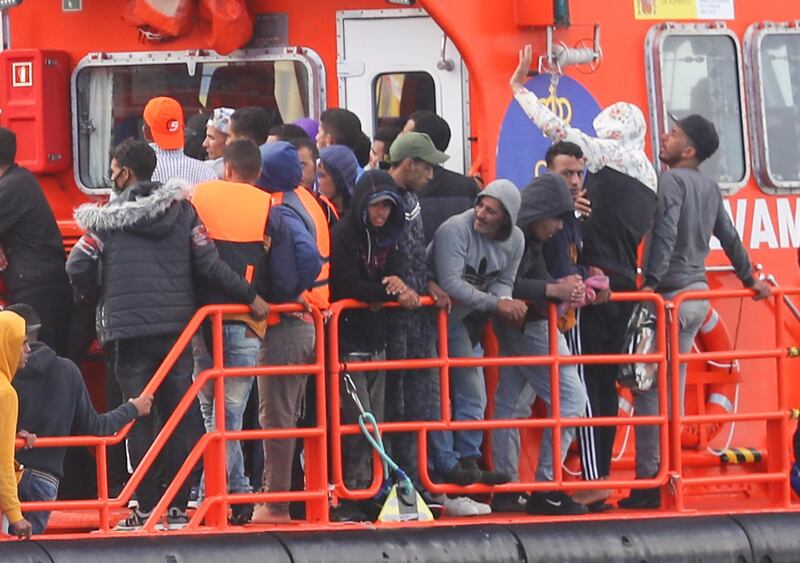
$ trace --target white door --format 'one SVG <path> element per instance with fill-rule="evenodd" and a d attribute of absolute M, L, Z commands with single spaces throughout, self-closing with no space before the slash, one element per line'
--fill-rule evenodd
<path fill-rule="evenodd" d="M 457 51 L 438 26 L 423 10 L 408 10 L 382 10 L 342 11 L 337 13 L 339 94 L 340 104 L 359 116 L 364 132 L 372 138 L 376 126 L 398 123 L 415 109 L 432 109 L 445 119 L 451 128 L 452 136 L 447 151 L 451 158 L 445 163 L 448 168 L 462 173 L 469 167 L 469 154 L 467 138 L 469 131 L 468 83 L 467 72 Z"/>

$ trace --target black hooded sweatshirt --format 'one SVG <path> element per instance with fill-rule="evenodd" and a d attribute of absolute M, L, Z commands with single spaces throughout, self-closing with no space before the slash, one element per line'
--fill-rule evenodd
<path fill-rule="evenodd" d="M 545 218 L 559 218 L 574 211 L 574 203 L 564 179 L 553 173 L 546 173 L 537 178 L 521 191 L 521 206 L 517 223 L 526 236 L 525 250 L 516 276 L 513 297 L 532 301 L 534 306 L 528 308 L 526 322 L 546 318 L 547 310 L 544 306 L 547 284 L 553 280 L 547 269 L 542 249 L 544 242 L 535 237 L 531 232 L 530 225 L 537 220 Z"/>
<path fill-rule="evenodd" d="M 369 303 L 393 301 L 395 297 L 387 294 L 381 281 L 385 276 L 395 275 L 402 276 L 397 267 L 395 247 L 403 234 L 406 220 L 402 200 L 391 176 L 383 171 L 371 171 L 364 174 L 357 184 L 351 202 L 351 208 L 332 229 L 331 300 L 353 299 Z M 361 309 L 345 311 L 340 319 L 340 351 L 342 355 L 354 352 L 372 353 L 385 350 L 387 345 L 388 319 L 386 312 Z M 378 230 L 367 224 L 367 208 L 370 202 L 381 196 L 391 197 L 393 207 L 385 225 Z"/>
<path fill-rule="evenodd" d="M 73 435 L 93 435 L 104 436 L 113 434 L 137 416 L 137 409 L 132 403 L 126 402 L 113 411 L 101 415 L 94 409 L 79 369 L 72 361 L 57 356 L 53 350 L 42 342 L 33 342 L 27 365 L 17 373 L 12 383 L 19 397 L 18 431 L 23 429 L 42 437 L 56 437 Z M 63 472 L 63 464 L 66 447 L 54 448 L 36 448 L 28 450 L 17 450 L 15 458 L 25 466 L 52 474 L 61 479 Z"/>

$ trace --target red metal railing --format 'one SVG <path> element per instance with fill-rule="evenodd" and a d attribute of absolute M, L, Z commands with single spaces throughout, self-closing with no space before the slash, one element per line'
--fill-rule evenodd
<path fill-rule="evenodd" d="M 328 523 L 329 481 L 334 499 L 361 499 L 373 497 L 380 487 L 382 477 L 376 455 L 373 482 L 366 490 L 349 490 L 344 483 L 342 461 L 342 437 L 361 432 L 357 425 L 342 425 L 340 414 L 340 375 L 344 372 L 388 371 L 418 369 L 438 369 L 440 384 L 440 420 L 381 423 L 383 433 L 416 432 L 421 485 L 433 492 L 454 494 L 552 489 L 632 488 L 674 485 L 675 499 L 666 510 L 684 511 L 686 486 L 726 484 L 742 480 L 742 475 L 686 476 L 685 467 L 690 458 L 693 465 L 713 465 L 706 458 L 698 461 L 681 449 L 681 424 L 765 420 L 768 426 L 767 472 L 747 474 L 749 480 L 768 483 L 771 503 L 777 508 L 787 508 L 790 500 L 788 477 L 790 462 L 788 450 L 789 432 L 787 352 L 782 296 L 800 294 L 800 289 L 775 289 L 774 296 L 776 344 L 769 349 L 678 354 L 678 315 L 672 314 L 668 341 L 667 311 L 675 311 L 684 300 L 752 297 L 750 290 L 685 292 L 666 304 L 658 294 L 614 293 L 613 301 L 649 301 L 657 316 L 657 353 L 635 356 L 626 354 L 558 356 L 555 307 L 549 309 L 550 352 L 547 356 L 460 358 L 448 357 L 446 312 L 437 312 L 438 349 L 436 358 L 343 363 L 339 359 L 338 320 L 344 310 L 368 307 L 362 303 L 348 301 L 334 302 L 329 313 L 327 367 L 330 378 L 327 386 L 323 314 L 312 309 L 316 338 L 316 362 L 307 365 L 224 368 L 222 328 L 224 314 L 246 312 L 244 305 L 206 306 L 196 313 L 144 391 L 154 394 L 205 319 L 211 318 L 213 368 L 200 372 L 117 498 L 108 498 L 106 448 L 123 440 L 131 425 L 111 437 L 39 438 L 35 447 L 89 446 L 95 448 L 98 472 L 98 499 L 24 503 L 23 510 L 98 510 L 101 532 L 109 532 L 111 510 L 124 507 L 207 381 L 215 382 L 216 431 L 203 434 L 170 484 L 145 525 L 145 532 L 152 532 L 195 465 L 203 457 L 206 476 L 206 497 L 189 522 L 189 530 L 198 530 L 202 523 L 214 530 L 226 530 L 228 505 L 241 503 L 305 501 L 307 506 L 307 522 L 314 527 Z M 616 479 L 597 482 L 566 481 L 560 464 L 554 463 L 554 482 L 523 481 L 495 487 L 476 485 L 465 487 L 433 482 L 427 470 L 427 438 L 429 431 L 477 429 L 487 431 L 504 428 L 552 428 L 553 460 L 560 459 L 560 430 L 562 426 L 658 425 L 661 455 L 660 471 L 651 479 Z M 498 367 L 513 365 L 546 365 L 550 367 L 552 415 L 546 419 L 453 421 L 450 412 L 450 368 L 474 366 Z M 738 414 L 681 416 L 678 401 L 671 401 L 672 413 L 667 413 L 668 396 L 679 397 L 679 362 L 694 360 L 732 361 L 751 358 L 771 358 L 776 361 L 777 407 L 772 410 Z M 559 394 L 559 366 L 569 364 L 619 364 L 633 361 L 658 363 L 659 414 L 645 417 L 561 418 Z M 227 432 L 224 423 L 224 378 L 229 377 L 262 376 L 279 377 L 292 374 L 311 374 L 315 377 L 317 420 L 316 427 Z M 307 486 L 303 491 L 238 494 L 227 493 L 226 441 L 302 438 L 305 444 Z M 301 311 L 300 304 L 273 305 L 273 312 Z M 327 432 L 331 432 L 331 464 L 328 470 Z M 676 361 L 667 367 L 668 348 Z M 422 305 L 431 308 L 433 301 L 423 297 Z"/>
<path fill-rule="evenodd" d="M 341 362 L 334 354 L 339 348 L 338 320 L 345 309 L 367 308 L 366 304 L 348 300 L 332 304 L 330 322 L 328 326 L 331 399 L 331 450 L 334 496 L 349 499 L 364 499 L 373 497 L 379 490 L 382 478 L 378 463 L 374 463 L 374 479 L 369 489 L 351 490 L 344 484 L 341 452 L 342 436 L 361 433 L 358 425 L 342 425 L 336 403 L 340 395 L 340 376 L 342 372 L 360 372 L 420 369 L 435 369 L 439 370 L 441 421 L 387 422 L 381 424 L 382 433 L 413 432 L 417 434 L 419 475 L 421 484 L 433 493 L 470 494 L 488 492 L 534 491 L 566 487 L 560 464 L 554 463 L 554 481 L 545 483 L 533 481 L 514 483 L 500 486 L 472 485 L 468 488 L 433 482 L 428 470 L 427 432 L 441 430 L 490 430 L 506 428 L 552 428 L 553 460 L 560 459 L 560 430 L 562 426 L 660 425 L 659 437 L 663 454 L 659 472 L 650 480 L 604 480 L 601 486 L 615 488 L 639 488 L 663 485 L 667 480 L 668 471 L 667 402 L 667 385 L 666 325 L 663 300 L 658 294 L 616 293 L 613 301 L 647 301 L 652 303 L 657 317 L 657 353 L 634 356 L 626 354 L 559 356 L 555 306 L 550 306 L 550 353 L 546 356 L 514 357 L 454 358 L 448 357 L 447 334 L 447 314 L 443 311 L 438 312 L 438 357 L 429 359 L 358 362 Z M 552 416 L 544 419 L 459 421 L 452 421 L 450 403 L 450 367 L 499 367 L 512 365 L 546 365 L 550 366 Z M 633 361 L 658 363 L 660 408 L 657 416 L 629 418 L 611 417 L 562 419 L 560 414 L 559 385 L 559 366 L 567 364 L 617 364 Z M 569 489 L 599 488 L 598 483 L 569 481 Z M 422 306 L 433 306 L 432 300 L 425 298 Z"/>

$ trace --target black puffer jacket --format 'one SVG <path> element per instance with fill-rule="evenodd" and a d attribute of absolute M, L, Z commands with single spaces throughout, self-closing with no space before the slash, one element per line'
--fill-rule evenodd
<path fill-rule="evenodd" d="M 394 247 L 403 234 L 406 221 L 402 200 L 390 175 L 382 171 L 371 171 L 364 174 L 357 184 L 351 202 L 350 211 L 332 228 L 332 259 L 331 294 L 332 300 L 353 299 L 370 303 L 390 301 L 395 298 L 387 294 L 381 281 L 385 276 L 396 275 L 402 278 L 402 272 L 398 272 Z M 385 349 L 387 344 L 387 316 L 385 311 L 354 310 L 343 313 L 340 323 L 340 351 L 344 354 L 352 352 L 376 352 Z M 369 202 L 383 196 L 391 198 L 393 208 L 385 225 L 379 229 L 369 226 L 366 217 Z"/>
<path fill-rule="evenodd" d="M 226 293 L 238 302 L 249 303 L 255 298 L 255 290 L 220 259 L 216 248 L 194 209 L 186 199 L 187 187 L 177 180 L 166 184 L 143 182 L 129 188 L 107 206 L 88 204 L 80 207 L 75 214 L 78 224 L 88 231 L 74 247 L 67 262 L 67 272 L 78 296 L 85 299 L 97 298 L 97 334 L 101 343 L 125 339 L 181 332 L 196 310 L 194 275 L 199 276 Z"/>

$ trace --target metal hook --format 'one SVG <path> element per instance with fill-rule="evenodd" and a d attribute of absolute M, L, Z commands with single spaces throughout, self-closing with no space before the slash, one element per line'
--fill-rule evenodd
<path fill-rule="evenodd" d="M 440 70 L 449 71 L 453 71 L 455 67 L 454 60 L 446 58 L 446 50 L 447 42 L 448 38 L 446 34 L 443 34 L 441 42 L 440 55 L 440 59 L 437 63 L 437 68 Z"/>

